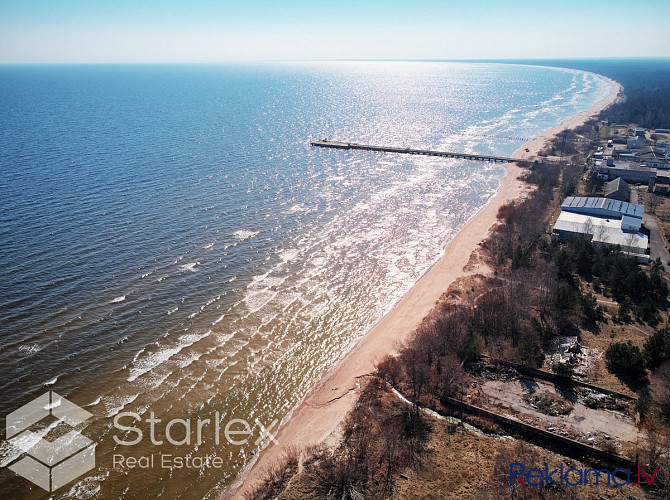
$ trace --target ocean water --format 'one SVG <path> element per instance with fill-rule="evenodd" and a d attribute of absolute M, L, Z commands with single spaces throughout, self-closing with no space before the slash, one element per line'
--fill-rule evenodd
<path fill-rule="evenodd" d="M 320 138 L 387 145 L 509 155 L 529 139 L 593 104 L 609 85 L 594 73 L 527 66 L 453 63 L 335 62 L 219 65 L 0 66 L 0 413 L 1 417 L 51 389 L 93 414 L 80 431 L 97 443 L 95 469 L 54 493 L 54 498 L 214 498 L 258 451 L 262 427 L 277 430 L 273 422 L 285 418 L 315 382 L 393 305 L 440 256 L 446 243 L 494 196 L 505 170 L 499 165 L 457 160 L 310 148 L 309 141 Z M 194 427 L 190 444 L 151 444 L 148 424 L 126 416 L 121 422 L 144 430 L 142 441 L 129 447 L 115 441 L 135 437 L 112 424 L 123 411 L 161 419 L 155 434 L 166 441 L 165 422 L 171 419 L 210 419 L 198 444 Z M 4 439 L 0 445 L 0 498 L 43 498 L 44 492 L 4 468 L 22 454 Z M 202 467 L 121 467 L 114 456 L 159 458 L 160 454 L 210 460 Z M 233 418 L 248 421 L 254 432 L 246 444 L 234 445 L 214 438 L 215 419 L 222 430 Z M 186 438 L 185 424 L 177 424 L 171 435 Z"/>

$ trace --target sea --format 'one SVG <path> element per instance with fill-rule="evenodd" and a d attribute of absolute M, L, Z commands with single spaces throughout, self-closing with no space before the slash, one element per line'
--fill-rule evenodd
<path fill-rule="evenodd" d="M 0 65 L 0 414 L 2 418 L 48 392 L 88 411 L 84 422 L 62 421 L 55 410 L 26 433 L 0 443 L 0 498 L 48 498 L 48 492 L 8 469 L 39 439 L 71 438 L 73 429 L 93 442 L 95 464 L 51 493 L 53 498 L 217 498 L 256 455 L 309 390 L 385 314 L 442 255 L 445 245 L 496 194 L 505 171 L 501 164 L 310 147 L 310 141 L 322 139 L 509 156 L 525 142 L 595 103 L 610 87 L 604 78 L 585 71 L 509 64 L 430 62 L 286 62 L 174 65 Z"/>

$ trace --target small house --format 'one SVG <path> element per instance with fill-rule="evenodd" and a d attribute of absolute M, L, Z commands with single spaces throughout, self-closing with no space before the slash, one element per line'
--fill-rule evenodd
<path fill-rule="evenodd" d="M 644 137 L 641 137 L 635 136 L 633 137 L 629 137 L 627 140 L 627 148 L 630 150 L 634 150 L 642 148 L 646 145 L 646 141 Z"/>
<path fill-rule="evenodd" d="M 605 198 L 617 200 L 627 202 L 630 200 L 630 186 L 620 177 L 618 177 L 613 180 L 607 183 L 605 187 L 605 192 L 604 194 Z"/>
<path fill-rule="evenodd" d="M 655 193 L 662 194 L 668 194 L 670 191 L 670 173 L 666 172 L 658 172 L 650 187 L 650 191 Z"/>

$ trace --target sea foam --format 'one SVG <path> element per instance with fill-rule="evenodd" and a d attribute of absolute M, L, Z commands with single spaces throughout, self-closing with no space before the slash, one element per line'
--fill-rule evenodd
<path fill-rule="evenodd" d="M 240 230 L 233 232 L 233 236 L 241 241 L 244 240 L 257 236 L 259 233 L 258 231 Z"/>

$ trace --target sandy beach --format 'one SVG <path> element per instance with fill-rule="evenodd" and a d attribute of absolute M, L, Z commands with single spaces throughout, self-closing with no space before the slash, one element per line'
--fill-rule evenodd
<path fill-rule="evenodd" d="M 375 371 L 375 364 L 387 354 L 395 352 L 397 346 L 407 339 L 432 308 L 451 283 L 460 277 L 482 271 L 478 268 L 465 270 L 472 253 L 487 236 L 491 227 L 496 224 L 499 207 L 519 198 L 528 188 L 518 178 L 523 170 L 515 164 L 505 164 L 506 174 L 496 195 L 454 238 L 446 247 L 443 255 L 386 316 L 381 319 L 318 383 L 284 422 L 275 438 L 278 444 L 271 443 L 257 456 L 257 460 L 249 464 L 223 498 L 240 498 L 264 477 L 265 471 L 276 462 L 289 447 L 303 448 L 322 443 L 336 432 L 340 423 L 355 402 L 358 377 Z M 518 158 L 535 158 L 546 142 L 564 129 L 578 126 L 617 100 L 621 85 L 609 79 L 610 92 L 605 94 L 590 108 L 546 131 L 524 145 L 512 155 Z"/>

